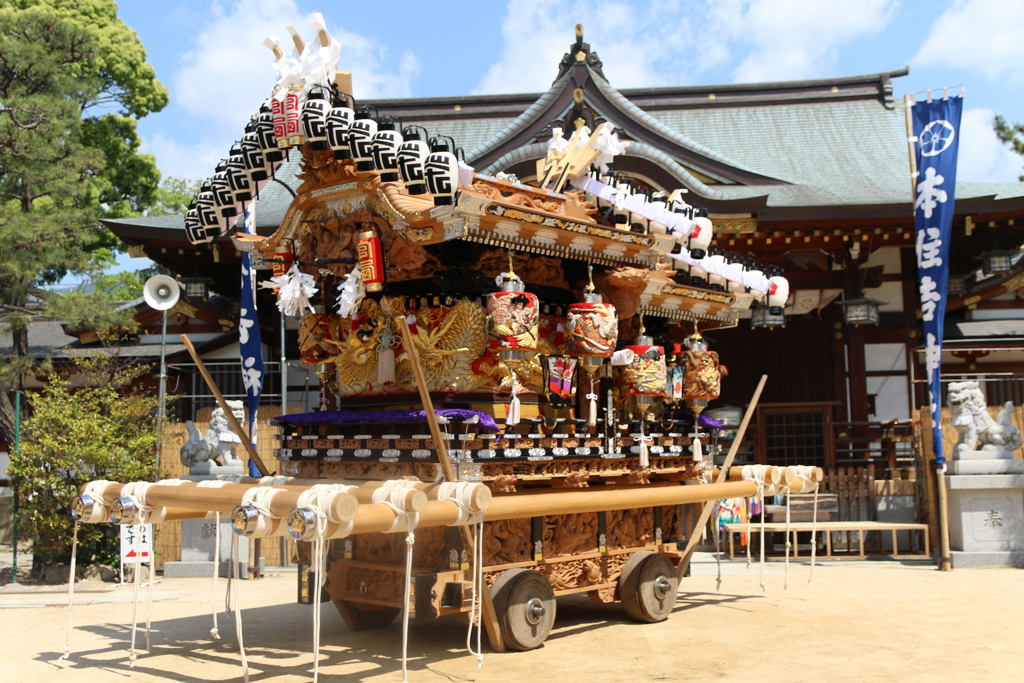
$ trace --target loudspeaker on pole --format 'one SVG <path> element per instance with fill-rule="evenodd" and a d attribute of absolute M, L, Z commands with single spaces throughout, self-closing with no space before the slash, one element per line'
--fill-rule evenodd
<path fill-rule="evenodd" d="M 180 296 L 181 291 L 179 283 L 173 278 L 166 275 L 157 275 L 148 279 L 144 286 L 143 296 L 147 304 L 155 310 L 168 310 L 176 304 Z"/>

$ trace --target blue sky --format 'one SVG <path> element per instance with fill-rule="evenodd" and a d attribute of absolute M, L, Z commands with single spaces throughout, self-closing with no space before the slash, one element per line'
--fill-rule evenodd
<path fill-rule="evenodd" d="M 320 10 L 343 49 L 339 68 L 353 71 L 356 97 L 420 97 L 545 90 L 555 76 L 558 60 L 572 41 L 574 24 L 584 23 L 587 40 L 603 59 L 606 74 L 615 87 L 706 84 L 835 77 L 891 70 L 910 64 L 911 75 L 894 81 L 896 95 L 965 83 L 967 95 L 959 178 L 974 180 L 1017 180 L 1022 160 L 1001 146 L 990 131 L 991 116 L 998 111 L 1012 120 L 1024 120 L 1024 98 L 1021 93 L 1024 57 L 1024 3 L 1020 0 L 859 0 L 855 3 L 826 0 L 631 0 L 467 2 L 317 2 L 310 0 L 193 0 L 159 3 L 150 0 L 123 0 L 119 10 L 124 20 L 139 33 L 158 75 L 171 91 L 171 105 L 139 122 L 144 151 L 154 153 L 165 176 L 208 177 L 273 83 L 272 55 L 260 42 L 271 33 L 287 39 L 286 25 L 292 23 L 310 40 L 309 14 Z"/>

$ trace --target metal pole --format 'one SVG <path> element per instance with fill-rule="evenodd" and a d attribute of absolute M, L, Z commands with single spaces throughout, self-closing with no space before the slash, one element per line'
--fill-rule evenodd
<path fill-rule="evenodd" d="M 15 477 L 11 482 L 14 496 L 13 507 L 13 530 L 12 583 L 18 584 L 18 573 L 17 569 L 18 557 L 18 522 L 19 500 L 17 481 Z M 18 390 L 15 394 L 15 429 L 14 454 L 17 459 L 19 453 L 20 443 L 21 392 Z"/>
<path fill-rule="evenodd" d="M 281 393 L 281 415 L 287 415 L 288 385 L 288 368 L 286 360 L 286 317 L 283 310 L 280 315 L 280 371 Z"/>
<path fill-rule="evenodd" d="M 162 323 L 161 344 L 160 363 L 159 386 L 158 394 L 159 398 L 158 413 L 157 438 L 155 460 L 155 475 L 158 480 L 160 477 L 160 465 L 161 437 L 163 426 L 166 416 L 166 382 L 167 378 L 166 357 L 167 309 L 162 310 Z"/>

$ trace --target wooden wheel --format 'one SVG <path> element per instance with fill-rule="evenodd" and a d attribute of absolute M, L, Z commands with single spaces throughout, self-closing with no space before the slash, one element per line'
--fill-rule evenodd
<path fill-rule="evenodd" d="M 673 564 L 664 554 L 648 551 L 641 551 L 633 554 L 625 565 L 618 580 L 618 589 L 619 597 L 628 616 L 636 621 L 652 623 L 665 620 L 671 612 L 675 603 L 678 585 Z"/>
<path fill-rule="evenodd" d="M 491 590 L 496 613 L 504 641 L 508 648 L 523 651 L 533 649 L 541 645 L 550 633 L 555 619 L 556 606 L 554 593 L 547 578 L 537 571 L 521 568 L 506 570 L 497 579 Z"/>
<path fill-rule="evenodd" d="M 380 607 L 343 600 L 335 600 L 334 603 L 350 630 L 357 631 L 384 627 L 388 625 L 401 613 L 401 609 L 396 607 Z"/>

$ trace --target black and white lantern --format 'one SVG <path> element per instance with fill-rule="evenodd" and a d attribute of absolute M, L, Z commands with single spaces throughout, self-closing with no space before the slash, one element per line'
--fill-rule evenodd
<path fill-rule="evenodd" d="M 430 153 L 430 149 L 426 142 L 422 139 L 417 128 L 423 129 L 417 126 L 409 126 L 404 129 L 404 141 L 400 146 L 397 153 L 397 162 L 402 179 L 406 185 L 406 189 L 410 195 L 418 195 L 428 193 L 424 177 L 424 164 Z"/>
<path fill-rule="evenodd" d="M 303 134 L 311 149 L 319 151 L 328 149 L 329 145 L 327 139 L 326 122 L 330 105 L 324 94 L 325 87 L 319 86 L 311 90 L 301 108 L 301 121 Z"/>
<path fill-rule="evenodd" d="M 351 126 L 355 118 L 355 112 L 348 106 L 346 100 L 336 101 L 332 109 L 328 113 L 326 119 L 326 132 L 328 145 L 333 151 L 333 158 L 339 160 L 350 159 L 352 156 L 349 145 L 349 135 Z"/>
<path fill-rule="evenodd" d="M 238 214 L 230 184 L 227 175 L 226 166 L 222 161 L 217 167 L 210 186 L 213 193 L 215 206 L 219 217 L 227 221 Z"/>
<path fill-rule="evenodd" d="M 455 155 L 450 150 L 449 144 L 439 137 L 431 139 L 431 153 L 427 158 L 424 164 L 424 175 L 428 191 L 434 197 L 434 206 L 452 205 L 458 185 L 458 161 Z"/>
<path fill-rule="evenodd" d="M 284 160 L 284 152 L 280 151 L 274 129 L 274 118 L 270 107 L 266 103 L 260 107 L 260 112 L 256 120 L 256 131 L 260 147 L 263 150 L 265 159 L 268 164 L 274 164 Z"/>
<path fill-rule="evenodd" d="M 358 171 L 371 171 L 375 169 L 372 153 L 373 139 L 377 132 L 377 122 L 371 118 L 368 108 L 361 105 L 350 128 L 349 139 L 349 145 L 352 156 L 356 162 Z"/>
<path fill-rule="evenodd" d="M 378 130 L 373 139 L 372 148 L 372 153 L 375 166 L 380 172 L 380 178 L 382 182 L 398 182 L 399 176 L 397 152 L 403 141 L 402 134 L 398 131 L 394 120 L 389 116 L 384 116 L 378 126 Z"/>
<path fill-rule="evenodd" d="M 219 233 L 220 220 L 217 211 L 213 193 L 210 182 L 208 181 L 203 184 L 199 193 L 196 199 L 195 206 L 200 226 L 210 238 L 216 237 Z"/>
<path fill-rule="evenodd" d="M 196 207 L 196 201 L 189 204 L 188 209 L 185 214 L 185 227 L 186 235 L 191 244 L 196 247 L 197 251 L 203 251 L 209 248 L 209 244 L 212 240 L 213 236 L 208 234 L 203 228 L 200 222 L 198 209 Z"/>
<path fill-rule="evenodd" d="M 235 203 L 244 203 L 252 200 L 252 194 L 249 179 L 245 165 L 240 143 L 236 143 L 231 149 L 226 165 L 226 172 Z"/>
<path fill-rule="evenodd" d="M 244 165 L 252 187 L 256 189 L 256 184 L 267 179 L 267 163 L 262 149 L 259 143 L 259 139 L 254 122 L 250 122 L 245 129 L 245 133 L 240 144 Z"/>

